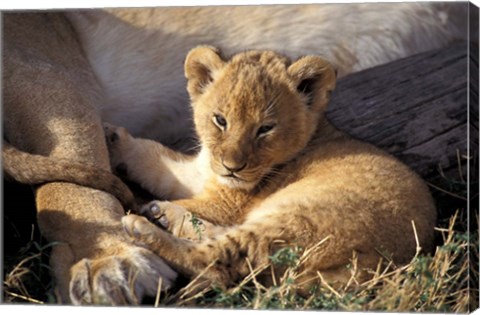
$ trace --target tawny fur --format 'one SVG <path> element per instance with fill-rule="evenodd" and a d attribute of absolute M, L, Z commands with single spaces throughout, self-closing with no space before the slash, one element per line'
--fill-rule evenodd
<path fill-rule="evenodd" d="M 186 131 L 192 128 L 187 94 L 184 88 L 186 83 L 181 66 L 188 51 L 198 45 L 207 44 L 220 48 L 227 55 L 250 49 L 267 49 L 281 52 L 294 59 L 306 54 L 321 55 L 337 68 L 339 77 L 407 56 L 444 46 L 453 41 L 467 38 L 467 3 L 429 3 L 315 4 L 309 5 L 229 6 L 187 7 L 70 11 L 68 15 L 79 35 L 87 56 L 105 91 L 105 99 L 100 108 L 104 120 L 126 128 L 134 135 L 157 140 L 169 145 L 186 144 L 192 135 Z"/>
<path fill-rule="evenodd" d="M 3 29 L 2 79 L 3 85 L 3 131 L 10 144 L 19 150 L 56 161 L 61 160 L 108 172 L 110 168 L 108 153 L 100 118 L 97 108 L 102 101 L 101 89 L 84 55 L 72 27 L 64 16 L 58 13 L 30 14 L 6 13 L 2 15 Z M 55 242 L 50 257 L 59 303 L 92 304 L 134 304 L 139 302 L 144 295 L 154 295 L 158 289 L 158 279 L 162 276 L 164 288 L 169 287 L 177 275 L 161 259 L 148 250 L 135 246 L 125 237 L 120 220 L 125 211 L 116 198 L 105 192 L 71 183 L 48 183 L 35 190 L 38 223 L 43 236 L 50 242 Z M 31 165 L 32 169 L 43 165 Z"/>
<path fill-rule="evenodd" d="M 4 12 L 2 16 L 3 28 L 2 64 L 4 137 L 16 148 L 27 153 L 61 159 L 108 171 L 110 167 L 101 124 L 101 120 L 124 126 L 134 135 L 159 140 L 168 145 L 184 148 L 190 137 L 192 124 L 182 67 L 186 53 L 199 43 L 214 44 L 230 55 L 248 49 L 271 49 L 282 51 L 293 58 L 306 54 L 323 55 L 337 66 L 340 76 L 426 50 L 441 47 L 454 40 L 467 38 L 468 3 L 393 3 L 389 4 L 340 4 L 336 5 L 123 9 L 25 13 Z M 163 275 L 163 284 L 169 286 L 175 275 L 156 255 L 131 244 L 124 235 L 119 221 L 123 213 L 122 207 L 110 194 L 67 183 L 49 183 L 36 190 L 36 199 L 40 229 L 48 241 L 56 241 L 51 260 L 59 294 L 59 303 L 133 303 L 145 295 L 156 294 L 157 279 Z M 184 179 L 203 178 L 205 168 L 196 167 L 197 163 L 208 163 L 208 151 L 199 160 L 183 156 L 180 164 L 165 158 L 166 176 L 162 180 L 166 187 L 178 186 L 168 193 L 179 199 L 203 191 L 203 182 L 194 180 L 189 187 L 182 186 Z M 127 285 L 125 270 L 137 271 L 136 286 Z"/>
<path fill-rule="evenodd" d="M 125 209 L 132 210 L 136 208 L 133 194 L 128 187 L 119 178 L 108 171 L 91 167 L 61 159 L 56 159 L 44 156 L 26 153 L 17 149 L 4 141 L 2 147 L 2 161 L 3 171 L 7 178 L 23 184 L 35 185 L 44 184 L 50 182 L 68 182 L 87 187 L 104 191 L 113 195 L 120 201 Z"/>
<path fill-rule="evenodd" d="M 421 178 L 393 157 L 370 145 L 353 139 L 333 127 L 324 116 L 330 94 L 335 86 L 335 71 L 329 63 L 317 56 L 307 56 L 291 62 L 288 58 L 270 51 L 251 51 L 238 54 L 225 61 L 214 48 L 202 46 L 191 51 L 186 58 L 185 69 L 196 128 L 201 144 L 201 152 L 193 158 L 172 152 L 157 142 L 133 138 L 123 129 L 110 128 L 108 132 L 119 136 L 109 147 L 115 163 L 124 163 L 131 179 L 162 196 L 171 196 L 173 190 L 184 194 L 183 199 L 171 202 L 152 202 L 144 210 L 162 223 L 172 234 L 159 229 L 144 218 L 132 215 L 122 221 L 132 237 L 157 253 L 179 271 L 191 276 L 198 276 L 211 262 L 216 264 L 203 276 L 217 285 L 228 286 L 249 273 L 248 260 L 254 269 L 268 262 L 268 257 L 281 247 L 289 246 L 307 249 L 328 238 L 303 267 L 304 277 L 300 280 L 318 279 L 317 272 L 321 272 L 327 281 L 345 284 L 352 273 L 347 267 L 354 255 L 358 254 L 359 281 L 366 278 L 368 268 L 375 269 L 383 253 L 399 264 L 407 263 L 416 253 L 416 237 L 421 247 L 427 251 L 432 248 L 436 211 L 428 189 Z M 198 239 L 196 230 L 183 217 L 188 212 L 204 221 L 203 239 L 193 242 L 182 238 Z M 165 180 L 176 185 L 165 190 Z M 190 170 L 191 176 L 176 172 Z"/>

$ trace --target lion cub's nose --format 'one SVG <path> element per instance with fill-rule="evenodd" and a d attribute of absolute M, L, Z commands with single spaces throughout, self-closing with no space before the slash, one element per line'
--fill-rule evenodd
<path fill-rule="evenodd" d="M 245 168 L 247 164 L 245 161 L 243 164 L 238 164 L 232 163 L 228 161 L 222 160 L 222 164 L 226 170 L 227 170 L 232 173 L 239 172 Z"/>

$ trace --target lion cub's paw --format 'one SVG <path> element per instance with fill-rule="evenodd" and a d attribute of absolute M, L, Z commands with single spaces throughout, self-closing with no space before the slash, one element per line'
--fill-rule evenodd
<path fill-rule="evenodd" d="M 133 138 L 124 127 L 118 127 L 108 123 L 104 123 L 103 125 L 107 144 L 111 162 L 112 168 L 117 174 L 126 176 L 127 171 L 127 164 L 128 154 L 132 147 L 132 142 Z"/>
<path fill-rule="evenodd" d="M 161 289 L 164 290 L 172 286 L 176 278 L 177 274 L 158 256 L 146 249 L 138 247 L 131 246 L 118 255 L 93 260 L 87 259 L 83 259 L 73 266 L 71 270 L 72 278 L 70 284 L 70 297 L 73 303 L 79 305 L 88 304 L 101 305 L 126 305 L 139 304 L 144 296 L 155 296 L 161 284 Z"/>
<path fill-rule="evenodd" d="M 147 220 L 145 217 L 132 214 L 123 217 L 122 220 L 123 227 L 125 231 L 133 240 L 135 244 L 145 247 L 150 248 L 155 247 L 156 243 L 161 242 L 162 233 L 166 233 Z"/>
<path fill-rule="evenodd" d="M 183 207 L 171 202 L 161 201 L 153 201 L 141 207 L 137 214 L 147 217 L 146 218 L 157 226 L 172 233 L 174 236 L 194 240 L 200 240 L 202 232 L 206 229 L 203 221 L 193 215 Z"/>
<path fill-rule="evenodd" d="M 187 210 L 180 206 L 170 202 L 162 201 L 153 201 L 141 207 L 138 214 L 145 216 L 149 220 L 158 226 L 168 231 L 173 232 L 179 229 L 183 222 L 191 218 L 191 214 Z"/>
<path fill-rule="evenodd" d="M 193 216 L 191 213 L 181 206 L 171 202 L 163 201 L 153 201 L 140 208 L 139 213 L 144 216 L 150 221 L 161 228 L 170 232 L 176 236 L 192 240 L 200 239 L 201 232 L 205 229 L 203 221 L 198 218 Z"/>

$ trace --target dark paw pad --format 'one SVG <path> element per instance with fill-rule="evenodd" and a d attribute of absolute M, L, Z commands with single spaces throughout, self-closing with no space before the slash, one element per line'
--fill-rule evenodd
<path fill-rule="evenodd" d="M 140 209 L 140 214 L 144 216 L 150 221 L 161 228 L 166 229 L 168 229 L 169 225 L 169 221 L 168 219 L 160 207 L 157 202 L 154 201 L 144 206 Z"/>
<path fill-rule="evenodd" d="M 115 173 L 120 176 L 123 177 L 127 177 L 128 172 L 127 171 L 127 165 L 125 163 L 121 163 L 115 167 Z"/>
<path fill-rule="evenodd" d="M 167 217 L 164 215 L 162 215 L 155 223 L 155 224 L 160 226 L 161 227 L 165 229 L 168 229 L 169 225 L 169 221 Z"/>
<path fill-rule="evenodd" d="M 110 143 L 113 143 L 119 140 L 119 135 L 115 132 L 114 132 L 108 136 L 108 139 Z"/>

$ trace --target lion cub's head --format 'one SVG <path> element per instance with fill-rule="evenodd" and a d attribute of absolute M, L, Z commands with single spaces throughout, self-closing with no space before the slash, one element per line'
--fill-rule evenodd
<path fill-rule="evenodd" d="M 284 163 L 296 156 L 307 144 L 315 130 L 318 122 L 326 107 L 330 93 L 335 88 L 335 71 L 329 63 L 317 56 L 306 56 L 292 63 L 289 59 L 271 51 L 251 51 L 238 54 L 229 60 L 223 60 L 216 48 L 201 46 L 192 50 L 186 58 L 185 73 L 188 80 L 188 89 L 193 106 L 196 129 L 202 143 L 202 149 L 207 150 L 212 170 L 218 177 L 219 182 L 234 187 L 245 189 L 251 189 L 276 165 Z"/>

